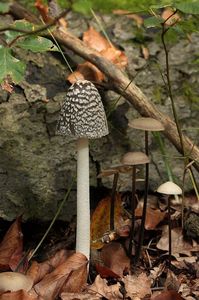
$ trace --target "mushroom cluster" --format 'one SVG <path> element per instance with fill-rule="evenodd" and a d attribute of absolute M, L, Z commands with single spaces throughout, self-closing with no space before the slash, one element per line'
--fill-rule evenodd
<path fill-rule="evenodd" d="M 106 116 L 99 92 L 91 82 L 86 80 L 79 80 L 72 85 L 67 92 L 66 99 L 63 104 L 57 126 L 57 134 L 65 136 L 73 136 L 77 138 L 77 218 L 76 241 L 76 250 L 84 254 L 89 260 L 90 250 L 90 207 L 89 184 L 89 145 L 88 140 L 93 139 L 100 138 L 109 134 Z"/>
<path fill-rule="evenodd" d="M 140 130 L 143 130 L 145 134 L 145 152 L 148 157 L 149 154 L 148 137 L 148 133 L 150 132 L 159 131 L 163 131 L 164 127 L 161 122 L 153 118 L 146 117 L 142 117 L 133 120 L 129 122 L 129 127 Z M 136 251 L 135 263 L 137 263 L 139 259 L 143 242 L 144 234 L 144 230 L 146 218 L 147 202 L 149 183 L 149 163 L 145 163 L 145 186 L 144 201 L 142 217 L 141 223 L 140 234 L 139 239 L 137 253 Z"/>

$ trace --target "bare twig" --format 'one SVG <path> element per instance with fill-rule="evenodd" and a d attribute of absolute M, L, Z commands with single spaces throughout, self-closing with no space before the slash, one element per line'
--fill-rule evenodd
<path fill-rule="evenodd" d="M 100 69 L 106 76 L 109 82 L 110 89 L 114 90 L 116 92 L 124 97 L 142 116 L 147 117 L 151 117 L 161 121 L 165 128 L 164 134 L 177 149 L 181 153 L 189 153 L 189 157 L 195 162 L 194 166 L 199 172 L 199 149 L 186 135 L 182 134 L 184 149 L 182 149 L 177 128 L 175 123 L 166 115 L 157 109 L 154 105 L 138 87 L 132 82 L 129 84 L 130 81 L 127 75 L 126 75 L 117 67 L 111 62 L 100 55 L 100 53 L 90 48 L 82 41 L 67 31 L 63 29 L 58 28 L 52 33 L 58 42 L 83 58 L 92 63 Z M 12 13 L 15 14 L 15 10 L 14 10 L 16 3 L 14 2 L 12 6 Z M 19 9 L 18 11 L 18 17 L 19 15 Z"/>

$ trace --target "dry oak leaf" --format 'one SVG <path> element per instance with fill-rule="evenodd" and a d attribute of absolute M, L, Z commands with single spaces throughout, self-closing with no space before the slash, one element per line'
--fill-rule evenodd
<path fill-rule="evenodd" d="M 98 300 L 102 299 L 101 295 L 97 294 L 93 292 L 84 292 L 80 293 L 61 293 L 60 297 L 61 297 L 62 300 Z"/>
<path fill-rule="evenodd" d="M 199 251 L 199 245 L 195 242 L 190 243 L 184 240 L 182 229 L 180 227 L 172 229 L 171 235 L 172 241 L 172 253 L 173 255 L 181 253 L 181 254 L 185 254 L 189 255 L 190 253 L 190 251 Z M 159 249 L 166 251 L 168 251 L 169 243 L 169 237 L 168 230 L 168 226 L 163 226 L 163 230 L 162 235 L 156 246 Z"/>
<path fill-rule="evenodd" d="M 151 298 L 151 300 L 183 300 L 183 299 L 180 294 L 175 291 L 169 290 L 171 291 L 166 291 L 161 293 L 161 294 Z"/>
<path fill-rule="evenodd" d="M 121 51 L 117 49 L 104 37 L 99 33 L 92 27 L 90 27 L 83 35 L 83 40 L 87 45 L 88 46 L 99 52 L 104 57 L 111 61 L 119 67 L 126 67 L 128 60 L 125 54 Z"/>
<path fill-rule="evenodd" d="M 35 6 L 36 8 L 39 12 L 44 22 L 47 23 L 52 20 L 48 15 L 48 10 L 49 10 L 47 5 L 43 4 L 43 1 L 41 0 L 36 0 L 35 2 Z"/>
<path fill-rule="evenodd" d="M 47 260 L 41 263 L 39 263 L 35 261 L 33 261 L 30 267 L 27 271 L 27 275 L 29 275 L 33 280 L 34 284 L 35 284 L 42 280 L 46 274 L 50 273 L 51 272 L 58 266 L 65 262 L 67 258 L 71 256 L 74 252 L 74 250 L 67 250 L 63 249 L 59 251 L 55 253 L 56 254 Z"/>
<path fill-rule="evenodd" d="M 125 68 L 127 66 L 128 60 L 126 55 L 121 51 L 113 47 L 108 47 L 100 52 L 101 55 L 107 59 L 111 61 L 116 65 L 121 68 Z"/>
<path fill-rule="evenodd" d="M 92 27 L 90 27 L 83 35 L 83 40 L 86 45 L 100 53 L 99 54 L 99 56 L 102 56 L 106 58 L 111 61 L 119 67 L 122 68 L 126 67 L 126 66 L 128 62 L 126 55 L 121 51 L 117 49 L 104 37 Z M 87 80 L 99 82 L 103 80 L 104 78 L 104 74 L 96 67 L 92 64 L 88 62 L 86 62 L 80 65 L 79 65 L 77 70 L 68 76 L 67 79 L 68 80 L 72 83 L 76 82 L 77 80 L 81 80 L 85 79 Z"/>
<path fill-rule="evenodd" d="M 124 282 L 127 293 L 126 297 L 130 297 L 132 299 L 137 296 L 138 297 L 142 299 L 143 298 L 151 295 L 151 281 L 150 277 L 145 274 L 146 273 L 142 273 L 138 276 L 134 275 L 129 275 L 125 276 L 122 280 Z"/>
<path fill-rule="evenodd" d="M 86 44 L 86 45 L 99 52 L 108 48 L 113 45 L 104 37 L 91 26 L 87 31 L 83 33 L 83 40 Z"/>
<path fill-rule="evenodd" d="M 130 260 L 128 256 L 127 256 L 123 247 L 119 242 L 112 242 L 112 243 L 104 245 L 104 246 L 102 249 L 100 254 L 101 254 L 100 258 L 104 265 L 105 266 L 112 270 L 115 273 L 122 277 L 125 270 L 130 270 Z"/>
<path fill-rule="evenodd" d="M 6 91 L 11 94 L 12 93 L 14 88 L 12 84 L 10 84 L 8 79 L 5 79 L 1 84 L 2 89 Z"/>
<path fill-rule="evenodd" d="M 54 300 L 59 294 L 60 293 L 65 282 L 68 281 L 70 276 L 72 276 L 74 271 L 78 270 L 83 266 L 87 267 L 88 260 L 87 259 L 82 253 L 77 252 L 77 253 L 72 254 L 69 258 L 65 260 L 65 262 L 58 266 L 55 270 L 48 274 L 38 283 L 34 286 L 34 290 L 37 294 L 38 296 L 42 298 L 42 297 L 46 300 Z"/>
<path fill-rule="evenodd" d="M 71 292 L 75 293 L 80 292 L 83 290 L 86 285 L 87 279 L 87 265 L 85 264 L 81 266 L 76 270 L 74 270 L 62 287 L 61 292 Z"/>
<path fill-rule="evenodd" d="M 21 229 L 21 218 L 17 218 L 16 220 L 10 227 L 6 233 L 1 243 L 0 244 L 0 270 L 3 271 L 11 269 L 11 270 L 15 270 L 19 263 L 22 257 L 23 245 L 23 235 Z"/>
<path fill-rule="evenodd" d="M 136 22 L 137 27 L 141 27 L 143 24 L 144 23 L 144 19 L 140 16 L 136 14 L 129 12 L 131 11 L 125 10 L 117 9 L 119 10 L 113 10 L 113 13 L 117 15 L 125 15 L 127 18 L 132 19 Z"/>
<path fill-rule="evenodd" d="M 145 60 L 148 60 L 150 55 L 149 49 L 145 46 L 143 45 L 141 45 L 141 51 L 143 56 Z"/>
<path fill-rule="evenodd" d="M 148 230 L 154 230 L 161 221 L 165 218 L 166 212 L 162 212 L 158 209 L 152 209 L 149 207 L 147 207 L 146 218 L 145 225 L 145 229 Z M 135 211 L 135 216 L 138 217 L 142 217 L 143 205 L 144 204 L 140 202 L 140 205 L 138 205 Z"/>
<path fill-rule="evenodd" d="M 0 295 L 0 300 L 39 300 L 38 298 L 33 296 L 29 293 L 23 290 L 18 290 L 20 291 L 12 292 L 7 292 Z M 40 300 L 42 300 L 41 298 Z"/>
<path fill-rule="evenodd" d="M 76 70 L 67 77 L 67 79 L 70 83 L 74 83 L 78 80 L 82 80 L 86 79 L 90 81 L 98 82 L 103 81 L 103 80 L 105 77 L 101 71 L 94 65 L 89 62 L 86 62 L 78 65 Z"/>
<path fill-rule="evenodd" d="M 110 226 L 110 209 L 111 197 L 109 196 L 100 201 L 92 215 L 91 220 L 91 247 L 94 249 L 98 249 L 103 248 L 104 244 L 101 240 L 101 239 L 108 230 L 109 232 Z M 115 211 L 114 209 L 115 215 L 114 213 L 115 228 L 120 227 L 123 225 L 121 220 L 122 218 L 122 202 L 120 194 L 116 194 L 115 199 Z"/>
<path fill-rule="evenodd" d="M 165 24 L 170 26 L 179 21 L 180 21 L 180 17 L 177 13 L 173 14 L 175 12 L 170 8 L 165 8 L 163 11 L 163 12 L 161 16 L 164 20 L 168 20 L 165 23 Z"/>
<path fill-rule="evenodd" d="M 112 285 L 107 285 L 107 281 L 106 279 L 102 279 L 99 275 L 97 275 L 94 282 L 90 287 L 89 285 L 88 291 L 89 289 L 97 293 L 102 294 L 100 295 L 110 300 L 123 299 L 123 296 L 120 291 L 121 284 L 118 281 L 116 284 Z"/>

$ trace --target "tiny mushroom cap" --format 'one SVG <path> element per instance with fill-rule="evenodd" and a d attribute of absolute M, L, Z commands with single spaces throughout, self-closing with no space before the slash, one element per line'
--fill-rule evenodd
<path fill-rule="evenodd" d="M 150 162 L 150 159 L 149 158 L 145 153 L 141 152 L 130 152 L 126 153 L 123 157 L 121 161 L 124 165 L 133 165 L 146 164 Z"/>
<path fill-rule="evenodd" d="M 21 274 L 23 273 L 13 272 L 2 272 L 4 273 L 0 273 L 0 292 L 4 292 L 9 291 L 13 292 L 19 290 L 23 290 L 28 291 L 32 288 L 33 284 L 33 281 L 31 277 L 27 275 Z"/>
<path fill-rule="evenodd" d="M 160 193 L 170 195 L 178 195 L 182 194 L 182 189 L 176 184 L 170 181 L 168 181 L 162 184 L 158 187 L 157 192 Z"/>
<path fill-rule="evenodd" d="M 65 102 L 63 104 L 57 126 L 57 134 L 64 135 L 75 136 L 80 139 L 81 137 L 91 139 L 99 138 L 106 135 L 109 133 L 106 116 L 99 92 L 94 85 L 90 81 L 84 80 L 79 80 L 72 84 L 68 90 Z"/>
<path fill-rule="evenodd" d="M 128 173 L 132 171 L 132 167 L 127 165 L 120 165 L 118 166 L 113 167 L 110 169 L 103 170 L 98 174 L 97 178 L 107 177 L 113 175 L 120 173 Z"/>
<path fill-rule="evenodd" d="M 129 127 L 142 130 L 149 131 L 163 131 L 164 129 L 164 128 L 163 124 L 159 121 L 153 118 L 151 118 L 145 117 L 147 118 L 142 117 L 133 120 L 128 123 Z"/>

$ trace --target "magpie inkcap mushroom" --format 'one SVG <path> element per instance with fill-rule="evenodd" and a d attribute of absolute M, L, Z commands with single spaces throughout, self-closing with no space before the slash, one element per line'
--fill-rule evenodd
<path fill-rule="evenodd" d="M 57 133 L 60 135 L 69 136 L 73 136 L 77 138 L 77 219 L 76 242 L 76 251 L 84 254 L 89 260 L 90 252 L 90 207 L 89 184 L 89 148 L 88 139 L 94 139 L 103 137 L 109 133 L 106 116 L 99 92 L 91 82 L 86 80 L 79 80 L 72 85 L 67 92 L 66 99 L 63 104 L 57 126 Z"/>

